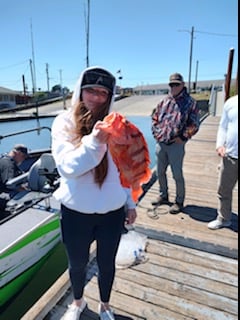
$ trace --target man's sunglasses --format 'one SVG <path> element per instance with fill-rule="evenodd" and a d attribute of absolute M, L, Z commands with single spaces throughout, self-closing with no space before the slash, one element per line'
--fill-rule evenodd
<path fill-rule="evenodd" d="M 178 83 L 171 83 L 168 85 L 172 88 L 173 87 L 178 87 L 182 84 Z"/>

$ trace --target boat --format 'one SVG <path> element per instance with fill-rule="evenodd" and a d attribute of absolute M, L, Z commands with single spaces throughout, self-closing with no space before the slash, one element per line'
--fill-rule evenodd
<path fill-rule="evenodd" d="M 1 238 L 0 245 L 0 307 L 2 307 L 16 295 L 29 281 L 44 263 L 60 241 L 60 224 L 59 219 L 60 205 L 53 197 L 53 192 L 59 187 L 59 177 L 53 157 L 52 157 L 50 148 L 30 151 L 29 155 L 24 164 L 26 171 L 19 176 L 12 179 L 7 182 L 8 188 L 13 189 L 23 184 L 27 185 L 27 190 L 18 192 L 14 197 L 8 200 L 4 212 L 1 212 L 0 229 Z M 47 127 L 39 127 L 23 131 L 15 132 L 9 135 L 4 136 L 0 136 L 0 139 L 4 139 L 10 136 L 38 130 L 51 129 Z"/>

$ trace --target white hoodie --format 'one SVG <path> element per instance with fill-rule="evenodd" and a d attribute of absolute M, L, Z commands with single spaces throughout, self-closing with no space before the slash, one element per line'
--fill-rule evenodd
<path fill-rule="evenodd" d="M 67 132 L 66 128 L 74 128 L 73 115 L 73 110 L 71 109 L 62 113 L 55 118 L 52 127 L 52 153 L 56 163 L 58 171 L 61 177 L 60 187 L 55 191 L 54 196 L 58 200 L 64 205 L 69 208 L 83 213 L 92 214 L 96 213 L 103 214 L 126 205 L 128 209 L 135 208 L 136 206 L 131 197 L 130 189 L 123 188 L 120 182 L 119 173 L 115 164 L 109 152 L 108 153 L 108 173 L 101 187 L 94 181 L 94 169 L 101 161 L 107 149 L 107 145 L 99 143 L 92 132 L 82 138 L 80 146 L 76 148 L 71 142 L 70 136 Z M 99 67 L 92 67 L 84 70 L 80 76 L 72 97 L 72 105 L 74 105 L 81 93 L 81 86 L 83 77 L 86 71 L 92 69 L 97 68 L 104 69 Z M 113 92 L 111 104 L 114 102 L 114 90 Z"/>

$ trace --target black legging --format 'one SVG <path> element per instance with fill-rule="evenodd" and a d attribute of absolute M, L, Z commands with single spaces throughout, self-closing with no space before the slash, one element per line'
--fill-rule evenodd
<path fill-rule="evenodd" d="M 65 246 L 68 258 L 69 273 L 73 291 L 73 295 L 75 299 L 79 299 L 83 296 L 86 274 L 86 268 L 89 258 L 89 252 L 91 243 L 96 239 L 97 247 L 97 252 L 96 254 L 99 272 L 98 276 L 98 280 L 101 302 L 109 302 L 110 296 L 115 274 L 115 259 L 125 219 L 125 212 L 124 207 L 106 214 L 85 214 L 70 209 L 62 205 L 61 208 L 61 220 L 62 240 Z"/>

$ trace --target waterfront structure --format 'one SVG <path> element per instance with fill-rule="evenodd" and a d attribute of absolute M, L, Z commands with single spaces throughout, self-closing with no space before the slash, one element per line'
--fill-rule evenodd
<path fill-rule="evenodd" d="M 169 89 L 169 87 L 168 83 L 164 83 L 160 84 L 156 84 L 140 85 L 133 88 L 133 90 L 134 94 L 139 95 L 156 95 L 167 94 Z M 223 79 L 218 80 L 214 79 L 216 80 L 210 80 L 198 81 L 196 88 L 194 92 L 211 91 L 212 87 L 219 91 L 223 91 L 224 85 L 225 80 Z M 234 80 L 233 83 L 234 85 Z"/>
<path fill-rule="evenodd" d="M 2 87 L 0 87 L 0 109 L 2 109 L 14 107 L 16 106 L 16 97 L 19 93 L 20 92 L 16 91 L 6 88 Z"/>

